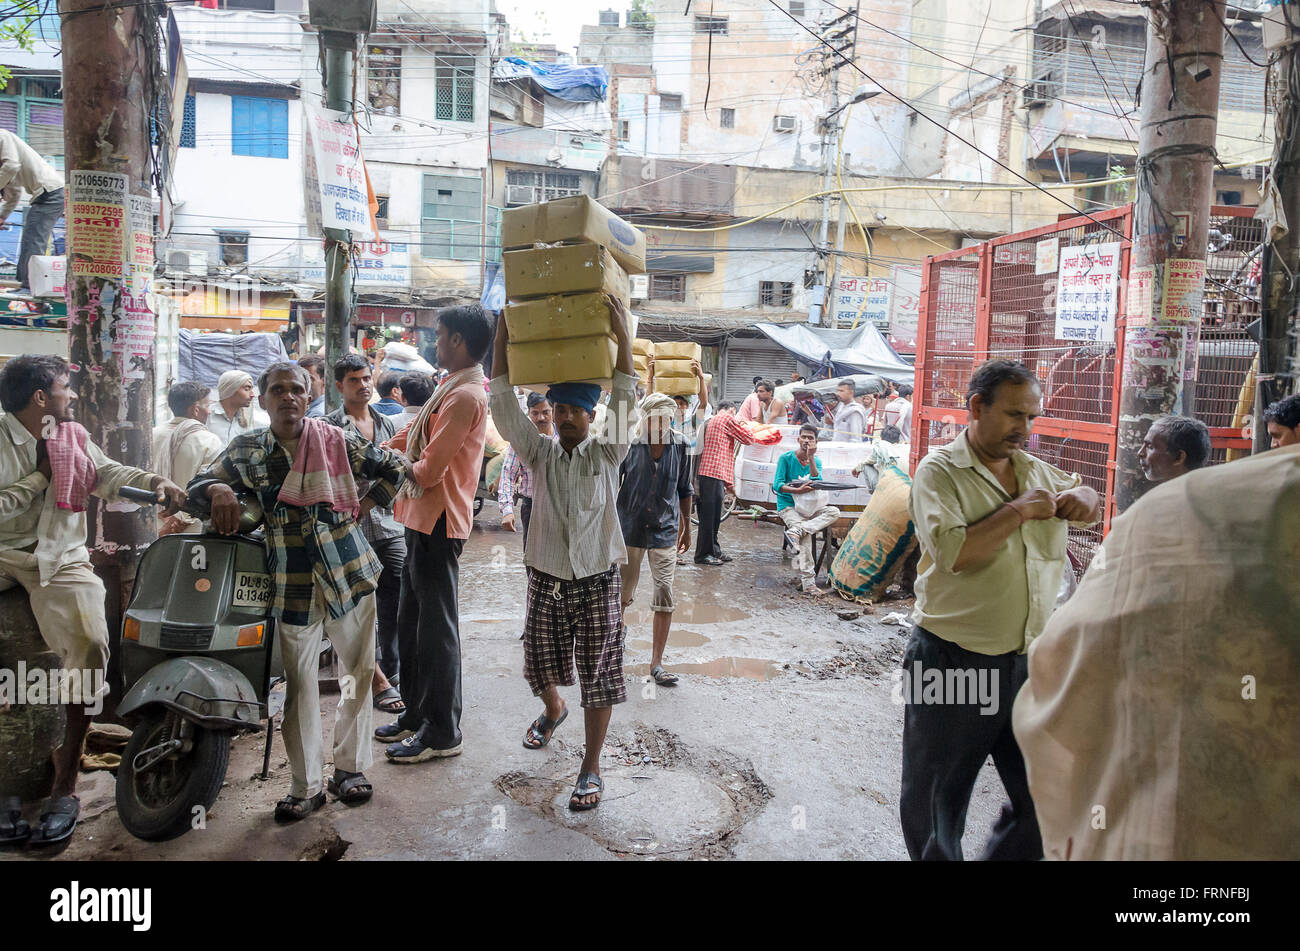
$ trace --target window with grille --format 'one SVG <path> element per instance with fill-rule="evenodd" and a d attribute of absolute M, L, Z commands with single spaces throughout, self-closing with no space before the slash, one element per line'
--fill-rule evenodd
<path fill-rule="evenodd" d="M 435 71 L 435 115 L 437 119 L 446 121 L 469 122 L 474 121 L 474 87 L 475 63 L 473 57 L 459 56 L 437 56 Z"/>
<path fill-rule="evenodd" d="M 400 113 L 401 51 L 400 47 L 389 47 L 371 46 L 367 52 L 367 94 L 370 107 L 376 111 L 386 115 L 396 115 Z"/>
<path fill-rule="evenodd" d="M 191 94 L 186 96 L 184 100 L 182 129 L 179 146 L 186 148 L 196 148 L 196 97 Z"/>
<path fill-rule="evenodd" d="M 599 12 L 598 19 L 599 26 L 617 28 L 619 25 L 619 12 L 615 10 L 605 10 Z"/>
<path fill-rule="evenodd" d="M 425 174 L 423 180 L 421 227 L 422 236 L 421 253 L 424 258 L 448 260 L 479 260 L 483 244 L 482 229 L 482 181 L 478 177 Z"/>
<path fill-rule="evenodd" d="M 375 213 L 376 224 L 379 228 L 384 229 L 388 228 L 389 206 L 389 196 L 376 195 L 377 209 Z"/>
<path fill-rule="evenodd" d="M 695 33 L 702 34 L 727 35 L 728 31 L 728 18 L 719 16 L 697 16 L 695 18 Z"/>
<path fill-rule="evenodd" d="M 731 108 L 721 108 L 721 128 L 728 129 L 735 129 L 735 110 Z"/>
<path fill-rule="evenodd" d="M 685 275 L 679 274 L 651 274 L 649 282 L 649 299 L 685 303 Z"/>
<path fill-rule="evenodd" d="M 248 263 L 248 231 L 218 231 L 221 265 L 243 265 Z"/>
<path fill-rule="evenodd" d="M 797 18 L 803 18 L 805 15 L 805 3 L 800 0 L 791 0 L 788 6 L 790 15 Z"/>
<path fill-rule="evenodd" d="M 630 125 L 629 120 L 620 120 L 619 131 L 619 139 L 622 141 L 628 141 L 630 138 Z"/>
<path fill-rule="evenodd" d="M 793 288 L 792 282 L 768 281 L 760 281 L 760 302 L 762 306 L 768 306 L 789 308 L 792 304 Z"/>
<path fill-rule="evenodd" d="M 557 171 L 534 171 L 514 169 L 507 169 L 507 207 L 513 207 L 582 194 L 580 174 Z"/>
<path fill-rule="evenodd" d="M 663 112 L 680 112 L 682 108 L 682 96 L 678 94 L 660 94 L 660 110 Z"/>
<path fill-rule="evenodd" d="M 232 153 L 237 155 L 288 159 L 288 100 L 241 96 L 232 96 Z"/>

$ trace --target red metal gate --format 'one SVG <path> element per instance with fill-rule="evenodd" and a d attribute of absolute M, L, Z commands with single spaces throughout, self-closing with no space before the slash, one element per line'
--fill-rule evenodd
<path fill-rule="evenodd" d="M 1028 451 L 1066 471 L 1075 472 L 1106 498 L 1105 524 L 1094 530 L 1071 530 L 1070 546 L 1078 564 L 1086 564 L 1109 525 L 1113 510 L 1121 372 L 1117 372 L 1117 354 L 1123 354 L 1131 230 L 1131 206 L 1082 217 L 1073 217 L 1035 230 L 1002 237 L 925 259 L 920 297 L 912 457 L 913 469 L 930 448 L 950 442 L 967 422 L 964 393 L 975 366 L 988 359 L 1010 359 L 1027 363 L 1043 383 L 1044 413 L 1036 423 Z M 1222 461 L 1227 449 L 1250 451 L 1250 440 L 1235 421 L 1239 398 L 1257 351 L 1243 328 L 1259 314 L 1254 270 L 1263 233 L 1250 208 L 1227 206 L 1211 209 L 1211 230 L 1218 233 L 1207 261 L 1207 282 L 1196 373 L 1195 414 L 1210 426 L 1215 462 Z M 1055 339 L 1055 274 L 1035 275 L 1035 245 L 1054 235 L 1066 247 L 1115 238 L 1107 228 L 1123 234 L 1115 343 L 1076 344 Z"/>

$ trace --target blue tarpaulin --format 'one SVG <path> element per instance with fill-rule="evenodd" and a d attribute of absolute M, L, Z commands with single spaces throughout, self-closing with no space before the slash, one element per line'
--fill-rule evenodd
<path fill-rule="evenodd" d="M 179 332 L 179 354 L 177 380 L 192 381 L 215 387 L 221 374 L 232 369 L 244 370 L 255 378 L 270 364 L 289 359 L 288 354 L 279 335 L 275 333 L 265 332 L 239 334 L 201 333 L 182 328 Z"/>
<path fill-rule="evenodd" d="M 575 102 L 596 102 L 605 100 L 609 77 L 605 68 L 598 66 L 580 66 L 533 62 L 517 57 L 506 57 L 498 62 L 494 70 L 494 78 L 506 80 L 528 78 L 532 79 L 548 93 L 560 99 Z"/>

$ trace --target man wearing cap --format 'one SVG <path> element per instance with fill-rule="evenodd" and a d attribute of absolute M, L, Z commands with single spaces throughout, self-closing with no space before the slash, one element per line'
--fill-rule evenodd
<path fill-rule="evenodd" d="M 205 425 L 227 445 L 234 437 L 269 427 L 270 423 L 269 416 L 263 411 L 253 407 L 256 392 L 252 376 L 243 370 L 229 370 L 220 376 L 217 387 L 218 403 L 212 409 Z"/>
<path fill-rule="evenodd" d="M 507 324 L 498 319 L 491 386 L 491 413 L 497 428 L 534 476 L 531 528 L 524 558 L 528 573 L 524 635 L 524 672 L 531 690 L 544 701 L 545 710 L 528 728 L 523 743 L 532 750 L 545 746 L 568 712 L 558 688 L 574 684 L 573 668 L 576 661 L 586 730 L 586 749 L 568 808 L 579 812 L 597 807 L 603 791 L 598 762 L 614 704 L 624 701 L 621 579 L 618 566 L 627 560 L 617 509 L 619 470 L 628 452 L 628 427 L 633 410 L 636 379 L 626 310 L 620 299 L 608 297 L 617 351 L 607 425 L 599 439 L 590 435 L 601 387 L 588 383 L 557 383 L 548 389 L 559 441 L 543 436 L 520 408 L 509 381 Z"/>
<path fill-rule="evenodd" d="M 662 663 L 674 608 L 673 585 L 677 552 L 685 552 L 690 547 L 691 467 L 689 444 L 683 435 L 670 428 L 676 411 L 674 400 L 666 394 L 652 393 L 640 403 L 641 421 L 621 468 L 621 483 L 617 505 L 628 560 L 621 567 L 622 597 L 624 612 L 635 596 L 643 557 L 649 559 L 652 581 L 653 632 L 651 675 L 658 685 L 675 686 L 678 677 L 663 670 Z"/>

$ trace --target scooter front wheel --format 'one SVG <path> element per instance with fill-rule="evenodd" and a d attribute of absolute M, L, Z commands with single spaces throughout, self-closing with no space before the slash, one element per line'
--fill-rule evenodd
<path fill-rule="evenodd" d="M 227 770 L 231 739 L 230 731 L 216 731 L 182 723 L 180 716 L 172 711 L 162 710 L 149 715 L 136 726 L 123 753 L 117 776 L 116 799 L 117 810 L 124 827 L 136 837 L 147 840 L 165 840 L 179 836 L 200 821 L 217 798 Z M 179 736 L 182 726 L 193 733 L 186 752 Z"/>

